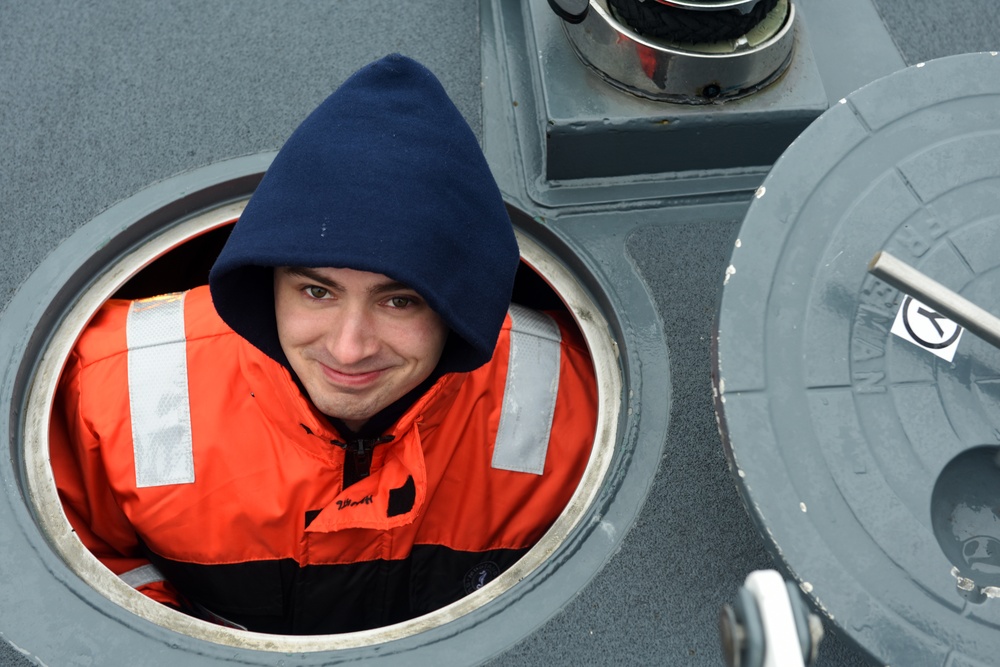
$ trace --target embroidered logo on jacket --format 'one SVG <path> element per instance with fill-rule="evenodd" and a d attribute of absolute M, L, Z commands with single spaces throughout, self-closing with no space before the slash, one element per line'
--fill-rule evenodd
<path fill-rule="evenodd" d="M 467 594 L 471 593 L 478 590 L 497 577 L 500 573 L 499 567 L 493 562 L 488 561 L 483 563 L 478 564 L 468 571 L 464 578 L 464 587 Z"/>
<path fill-rule="evenodd" d="M 367 505 L 373 502 L 373 495 L 368 495 L 358 500 L 355 500 L 348 498 L 336 501 L 339 511 L 340 510 L 361 505 Z"/>

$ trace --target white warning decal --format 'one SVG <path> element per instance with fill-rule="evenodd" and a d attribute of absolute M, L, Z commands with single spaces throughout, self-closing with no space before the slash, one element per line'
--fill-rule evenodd
<path fill-rule="evenodd" d="M 960 341 L 963 330 L 961 326 L 910 296 L 905 296 L 891 329 L 892 333 L 932 353 L 948 362 L 952 361 Z"/>

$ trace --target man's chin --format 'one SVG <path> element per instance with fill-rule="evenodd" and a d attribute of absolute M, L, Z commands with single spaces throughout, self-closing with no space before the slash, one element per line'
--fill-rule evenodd
<path fill-rule="evenodd" d="M 340 389 L 332 390 L 328 387 L 322 387 L 319 391 L 314 387 L 306 386 L 308 396 L 311 402 L 320 412 L 329 417 L 341 420 L 345 423 L 357 421 L 366 421 L 389 404 L 382 401 L 372 389 Z"/>

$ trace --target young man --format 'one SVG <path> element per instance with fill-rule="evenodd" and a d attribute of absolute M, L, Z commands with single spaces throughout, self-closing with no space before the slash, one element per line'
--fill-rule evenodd
<path fill-rule="evenodd" d="M 595 436 L 596 390 L 590 358 L 566 316 L 537 313 L 509 303 L 519 255 L 506 209 L 474 136 L 431 72 L 399 55 L 384 58 L 356 73 L 305 120 L 275 158 L 213 268 L 208 287 L 134 302 L 111 301 L 94 317 L 69 360 L 62 379 L 51 431 L 52 463 L 67 516 L 85 545 L 112 571 L 150 597 L 206 619 L 262 632 L 290 634 L 332 633 L 367 629 L 405 620 L 447 605 L 494 579 L 529 549 L 559 515 L 582 475 Z"/>

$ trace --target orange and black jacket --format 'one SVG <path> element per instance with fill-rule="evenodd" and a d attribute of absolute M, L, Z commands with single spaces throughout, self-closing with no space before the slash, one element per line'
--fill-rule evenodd
<path fill-rule="evenodd" d="M 255 631 L 288 634 L 339 633 L 382 626 L 433 611 L 477 589 L 509 567 L 543 535 L 573 494 L 590 455 L 596 420 L 596 390 L 591 361 L 577 332 L 562 318 L 511 306 L 491 362 L 473 372 L 444 374 L 378 442 L 369 442 L 370 474 L 344 488 L 345 447 L 327 419 L 305 398 L 287 370 L 230 330 L 216 315 L 206 287 L 185 293 L 134 302 L 110 301 L 89 325 L 68 362 L 61 381 L 51 429 L 51 460 L 65 512 L 81 540 L 113 572 L 153 599 Z"/>

